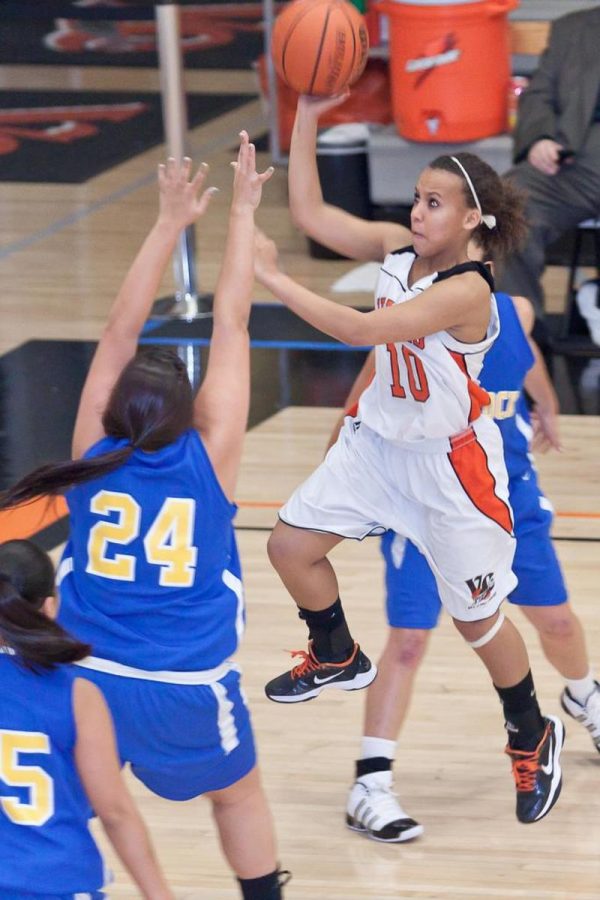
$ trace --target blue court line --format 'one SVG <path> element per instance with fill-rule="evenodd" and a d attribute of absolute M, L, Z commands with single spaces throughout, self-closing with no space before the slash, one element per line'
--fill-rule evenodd
<path fill-rule="evenodd" d="M 142 339 L 144 335 L 152 333 L 155 330 L 165 324 L 165 320 L 148 319 L 144 325 L 140 333 Z"/>
<path fill-rule="evenodd" d="M 307 341 L 250 340 L 250 347 L 255 348 L 280 349 L 312 350 L 357 351 L 370 351 L 373 346 L 354 346 L 338 343 Z M 166 345 L 174 345 L 178 346 L 189 345 L 202 347 L 210 345 L 210 338 L 190 338 L 154 337 L 150 336 L 140 338 L 139 344 Z"/>

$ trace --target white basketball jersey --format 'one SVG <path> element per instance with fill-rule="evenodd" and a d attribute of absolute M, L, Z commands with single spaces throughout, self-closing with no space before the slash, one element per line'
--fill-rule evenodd
<path fill-rule="evenodd" d="M 499 321 L 495 298 L 492 292 L 490 321 L 485 339 L 476 344 L 460 342 L 445 331 L 397 343 L 376 346 L 376 370 L 374 379 L 360 397 L 358 418 L 387 440 L 403 444 L 454 436 L 465 430 L 480 414 L 481 408 L 489 402 L 487 394 L 476 382 L 485 354 L 499 333 Z M 423 277 L 408 288 L 409 273 L 416 255 L 410 247 L 387 255 L 381 267 L 375 295 L 375 308 L 399 304 L 416 297 L 434 283 L 467 271 L 478 271 L 493 289 L 492 276 L 482 263 L 470 262 Z"/>

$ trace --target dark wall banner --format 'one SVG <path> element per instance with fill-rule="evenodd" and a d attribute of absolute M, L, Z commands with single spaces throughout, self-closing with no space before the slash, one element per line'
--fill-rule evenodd
<path fill-rule="evenodd" d="M 37 64 L 147 66 L 157 66 L 157 37 L 154 5 L 127 0 L 89 0 L 79 3 L 54 2 L 31 4 L 25 3 L 2 5 L 0 19 L 0 64 Z M 258 0 L 236 0 L 232 2 L 214 1 L 209 3 L 180 3 L 181 47 L 185 66 L 193 68 L 248 68 L 263 52 L 262 3 Z"/>
<path fill-rule="evenodd" d="M 0 181 L 77 183 L 82 182 L 162 142 L 164 138 L 160 95 L 153 93 L 123 92 L 23 91 L 0 91 Z M 188 120 L 191 127 L 204 123 L 253 99 L 253 95 L 239 95 L 188 94 L 187 98 Z"/>

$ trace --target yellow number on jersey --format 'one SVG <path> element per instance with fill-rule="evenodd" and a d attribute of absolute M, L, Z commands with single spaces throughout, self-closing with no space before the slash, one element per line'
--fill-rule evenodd
<path fill-rule="evenodd" d="M 31 826 L 41 826 L 54 814 L 54 786 L 51 778 L 40 766 L 25 766 L 19 764 L 19 753 L 50 753 L 50 741 L 46 734 L 35 732 L 22 732 L 0 729 L 0 778 L 9 786 L 29 789 L 30 795 L 29 802 L 24 802 L 17 797 L 0 797 L 0 805 L 10 820 L 16 824 Z"/>
<path fill-rule="evenodd" d="M 170 587 L 192 587 L 198 551 L 192 544 L 196 505 L 192 498 L 167 498 L 145 537 L 143 543 L 148 562 L 160 567 L 159 585 Z M 133 555 L 115 553 L 113 558 L 107 557 L 107 546 L 110 542 L 126 546 L 138 537 L 140 530 L 141 512 L 139 504 L 128 494 L 102 490 L 91 499 L 90 512 L 102 515 L 117 513 L 117 522 L 101 521 L 92 526 L 88 541 L 88 562 L 86 571 L 101 577 L 125 581 L 134 581 L 136 560 Z"/>
<path fill-rule="evenodd" d="M 197 550 L 192 544 L 195 513 L 195 500 L 187 498 L 167 498 L 143 541 L 147 558 L 150 563 L 160 566 L 159 585 L 171 587 L 192 587 L 197 557 Z"/>
<path fill-rule="evenodd" d="M 101 521 L 92 527 L 88 541 L 88 559 L 87 572 L 102 577 L 125 581 L 133 581 L 135 577 L 135 557 L 124 554 L 115 554 L 113 559 L 106 557 L 107 543 L 127 545 L 138 536 L 140 527 L 140 506 L 129 494 L 102 490 L 92 498 L 90 509 L 92 513 L 103 515 L 117 513 L 119 519 L 115 522 Z"/>

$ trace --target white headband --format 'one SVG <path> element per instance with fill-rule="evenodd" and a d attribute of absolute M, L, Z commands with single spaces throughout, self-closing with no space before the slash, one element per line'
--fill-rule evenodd
<path fill-rule="evenodd" d="M 482 222 L 490 229 L 493 229 L 496 225 L 496 217 L 493 215 L 483 215 L 480 202 L 471 179 L 466 170 L 459 160 L 456 157 L 452 156 L 450 158 L 460 169 L 469 187 L 476 206 L 481 215 Z"/>

